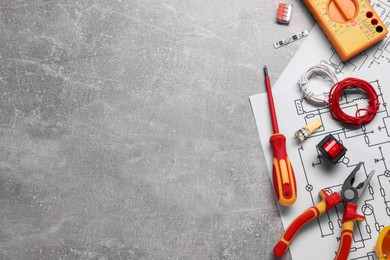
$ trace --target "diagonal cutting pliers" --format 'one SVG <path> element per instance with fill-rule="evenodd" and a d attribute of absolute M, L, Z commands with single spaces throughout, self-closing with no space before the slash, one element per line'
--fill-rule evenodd
<path fill-rule="evenodd" d="M 343 183 L 340 193 L 336 192 L 330 193 L 325 189 L 323 189 L 318 193 L 322 199 L 319 203 L 309 208 L 300 215 L 291 223 L 274 248 L 274 255 L 280 257 L 284 255 L 293 239 L 303 226 L 312 220 L 322 215 L 333 208 L 338 204 L 342 202 L 346 203 L 342 221 L 342 230 L 341 232 L 339 248 L 337 253 L 335 259 L 340 260 L 346 260 L 350 252 L 353 239 L 353 230 L 355 221 L 365 221 L 365 216 L 357 214 L 357 202 L 368 186 L 370 181 L 374 174 L 372 170 L 365 180 L 354 187 L 353 184 L 355 180 L 355 177 L 363 162 L 360 162 L 349 175 Z"/>

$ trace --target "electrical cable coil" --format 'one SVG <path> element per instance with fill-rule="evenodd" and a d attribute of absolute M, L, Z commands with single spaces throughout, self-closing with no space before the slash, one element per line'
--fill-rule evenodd
<path fill-rule="evenodd" d="M 369 83 L 361 79 L 353 78 L 350 77 L 336 83 L 331 89 L 329 93 L 328 100 L 328 106 L 331 114 L 334 119 L 343 123 L 355 126 L 359 126 L 371 122 L 374 118 L 379 109 L 380 104 L 378 98 L 378 96 L 373 86 Z M 359 89 L 366 93 L 368 100 L 368 108 L 363 108 L 357 109 L 354 116 L 348 115 L 341 109 L 340 102 L 341 97 L 345 90 L 354 88 Z M 365 113 L 361 115 L 362 112 L 366 112 Z"/>
<path fill-rule="evenodd" d="M 309 80 L 312 76 L 315 72 L 316 73 L 323 77 L 328 78 L 332 81 L 332 86 L 338 82 L 338 80 L 335 74 L 330 67 L 327 66 L 323 64 L 319 64 L 314 66 L 310 68 L 302 75 L 300 81 L 299 79 L 298 84 L 302 90 L 304 98 L 305 98 L 311 101 L 315 104 L 319 106 L 323 106 L 327 105 L 328 101 L 324 94 L 316 94 L 309 86 Z M 324 98 L 320 97 L 324 95 Z"/>

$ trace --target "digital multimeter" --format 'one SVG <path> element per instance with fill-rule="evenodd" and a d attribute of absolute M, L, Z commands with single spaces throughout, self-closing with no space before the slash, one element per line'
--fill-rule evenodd
<path fill-rule="evenodd" d="M 340 57 L 342 61 L 346 61 L 383 39 L 387 35 L 388 31 L 386 27 L 370 4 L 368 0 L 303 0 L 303 1 L 314 17 Z"/>

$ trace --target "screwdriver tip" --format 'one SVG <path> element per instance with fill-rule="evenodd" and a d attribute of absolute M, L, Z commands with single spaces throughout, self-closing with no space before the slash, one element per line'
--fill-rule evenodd
<path fill-rule="evenodd" d="M 268 71 L 266 66 L 265 65 L 263 69 L 264 71 L 264 76 L 268 76 Z"/>

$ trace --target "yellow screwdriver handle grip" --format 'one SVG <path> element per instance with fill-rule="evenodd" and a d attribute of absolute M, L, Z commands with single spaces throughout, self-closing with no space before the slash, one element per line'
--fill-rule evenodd
<path fill-rule="evenodd" d="M 271 145 L 273 154 L 273 172 L 272 176 L 274 189 L 277 199 L 280 204 L 284 206 L 289 206 L 293 204 L 296 200 L 297 195 L 295 175 L 290 161 L 287 155 L 286 148 L 286 139 L 284 135 L 280 133 L 276 133 L 271 136 L 269 141 Z"/>

